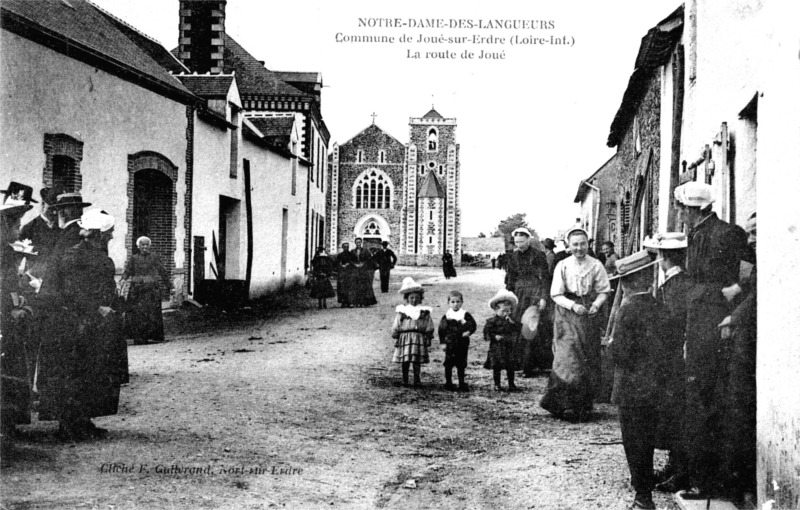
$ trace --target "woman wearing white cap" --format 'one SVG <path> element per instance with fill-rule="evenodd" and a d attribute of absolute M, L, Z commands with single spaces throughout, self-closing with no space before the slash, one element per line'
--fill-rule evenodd
<path fill-rule="evenodd" d="M 40 420 L 57 419 L 60 423 L 60 434 L 63 439 L 74 441 L 91 437 L 103 437 L 107 431 L 94 425 L 91 417 L 117 414 L 120 385 L 127 373 L 120 363 L 122 347 L 112 325 L 114 310 L 110 307 L 116 296 L 115 269 L 113 261 L 106 255 L 107 244 L 114 226 L 114 217 L 97 210 L 90 210 L 83 214 L 78 223 L 83 240 L 80 244 L 68 249 L 60 259 L 54 260 L 50 278 L 43 282 L 42 293 L 61 313 L 61 329 L 53 334 L 42 346 L 42 370 L 40 409 Z"/>
<path fill-rule="evenodd" d="M 130 281 L 130 289 L 128 295 L 128 309 L 126 315 L 126 326 L 130 337 L 134 339 L 134 345 L 146 344 L 149 339 L 155 342 L 164 342 L 164 332 L 161 306 L 162 298 L 162 287 L 171 291 L 172 285 L 168 273 L 164 267 L 159 256 L 151 251 L 152 243 L 148 237 L 142 236 L 137 239 L 136 244 L 139 252 L 132 255 L 127 262 L 122 278 Z"/>
<path fill-rule="evenodd" d="M 689 456 L 689 473 L 692 483 L 703 494 L 721 493 L 724 474 L 720 471 L 722 446 L 719 440 L 724 407 L 723 382 L 725 376 L 723 350 L 718 325 L 732 310 L 721 290 L 738 281 L 740 262 L 746 248 L 747 235 L 742 228 L 720 220 L 711 208 L 714 201 L 710 184 L 691 181 L 676 188 L 674 194 L 681 219 L 689 227 L 686 270 L 693 286 L 687 296 L 686 356 L 686 434 Z"/>
<path fill-rule="evenodd" d="M 600 380 L 600 353 L 602 329 L 602 314 L 598 313 L 605 302 L 611 289 L 605 268 L 598 260 L 587 255 L 588 247 L 588 234 L 584 229 L 574 228 L 567 233 L 566 237 L 572 252 L 571 256 L 559 262 L 555 268 L 550 294 L 556 305 L 553 346 L 554 360 L 546 393 L 539 405 L 559 418 L 571 412 L 578 416 L 591 410 L 596 390 Z"/>

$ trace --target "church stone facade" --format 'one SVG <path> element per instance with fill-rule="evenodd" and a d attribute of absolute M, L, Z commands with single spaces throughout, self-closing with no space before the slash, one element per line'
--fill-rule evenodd
<path fill-rule="evenodd" d="M 379 246 L 381 241 L 387 240 L 398 256 L 400 265 L 439 265 L 444 251 L 449 251 L 458 265 L 461 258 L 459 189 L 460 175 L 459 147 L 456 141 L 456 119 L 444 117 L 433 109 L 420 118 L 411 118 L 409 124 L 409 143 L 405 145 L 373 123 L 343 145 L 334 144 L 331 157 L 330 234 L 330 250 L 335 254 L 343 242 L 352 242 L 355 237 L 362 237 L 366 246 Z"/>

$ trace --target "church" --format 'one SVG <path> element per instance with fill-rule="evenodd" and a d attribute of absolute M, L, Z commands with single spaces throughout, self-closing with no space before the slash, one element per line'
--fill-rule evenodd
<path fill-rule="evenodd" d="M 379 247 L 382 241 L 388 241 L 398 257 L 398 263 L 404 265 L 439 265 L 444 252 L 450 251 L 457 266 L 461 260 L 459 187 L 460 179 L 459 146 L 456 141 L 456 119 L 444 117 L 433 108 L 422 117 L 409 119 L 409 142 L 404 144 L 373 123 L 345 143 L 333 145 L 330 168 L 330 250 L 333 255 L 338 252 L 342 243 L 362 238 L 366 247 Z"/>

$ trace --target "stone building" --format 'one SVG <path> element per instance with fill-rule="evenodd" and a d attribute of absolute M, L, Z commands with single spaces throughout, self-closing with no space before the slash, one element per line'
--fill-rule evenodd
<path fill-rule="evenodd" d="M 460 217 L 459 194 L 460 170 L 459 147 L 456 141 L 456 119 L 443 117 L 434 108 L 420 118 L 411 118 L 409 122 L 409 144 L 404 144 L 373 124 L 342 145 L 334 144 L 331 157 L 330 232 L 329 248 L 334 254 L 342 243 L 361 237 L 367 245 L 378 246 L 382 240 L 388 240 L 397 252 L 400 264 L 417 265 L 433 265 L 441 263 L 441 257 L 448 250 L 460 264 Z"/>

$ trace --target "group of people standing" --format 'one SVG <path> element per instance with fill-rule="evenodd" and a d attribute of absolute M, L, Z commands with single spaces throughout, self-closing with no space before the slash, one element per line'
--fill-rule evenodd
<path fill-rule="evenodd" d="M 355 307 L 366 307 L 378 304 L 373 290 L 374 272 L 379 269 L 381 292 L 388 294 L 390 274 L 397 261 L 396 255 L 389 247 L 388 241 L 382 241 L 380 250 L 372 251 L 363 247 L 363 239 L 355 238 L 355 247 L 352 251 L 348 242 L 342 243 L 342 251 L 333 259 L 325 253 L 324 247 L 320 246 L 311 262 L 311 272 L 309 277 L 310 297 L 318 300 L 318 308 L 327 308 L 327 299 L 336 297 L 339 304 L 344 308 Z M 336 275 L 337 288 L 335 292 L 329 278 Z"/>
<path fill-rule="evenodd" d="M 113 261 L 108 255 L 108 243 L 113 239 L 115 218 L 101 209 L 87 209 L 91 204 L 84 201 L 79 193 L 62 193 L 47 186 L 41 190 L 41 214 L 21 227 L 21 220 L 36 202 L 32 187 L 13 182 L 2 193 L 0 243 L 2 278 L 0 282 L 2 374 L 2 431 L 4 448 L 17 432 L 16 425 L 30 423 L 34 402 L 38 401 L 38 420 L 59 421 L 59 438 L 70 441 L 102 437 L 108 432 L 92 423 L 92 418 L 117 413 L 120 386 L 128 382 L 127 336 L 123 322 L 123 313 L 127 311 L 137 344 L 146 339 L 163 340 L 159 282 L 171 287 L 166 272 L 157 257 L 149 252 L 150 240 L 139 238 L 140 253 L 130 258 L 122 276 L 127 292 L 120 292 Z"/>
<path fill-rule="evenodd" d="M 616 368 L 615 401 L 619 406 L 623 443 L 635 493 L 633 508 L 655 508 L 651 496 L 653 489 L 670 492 L 687 489 L 686 498 L 705 499 L 721 496 L 754 505 L 756 474 L 755 401 L 756 328 L 755 213 L 747 220 L 746 230 L 720 220 L 710 207 L 713 202 L 711 186 L 691 181 L 674 190 L 681 218 L 688 227 L 688 233 L 666 233 L 644 241 L 645 249 L 615 262 L 623 293 L 622 305 L 617 313 L 610 348 Z M 663 469 L 653 472 L 653 449 L 669 450 L 669 462 Z M 662 276 L 660 286 L 647 268 L 659 264 Z"/>

